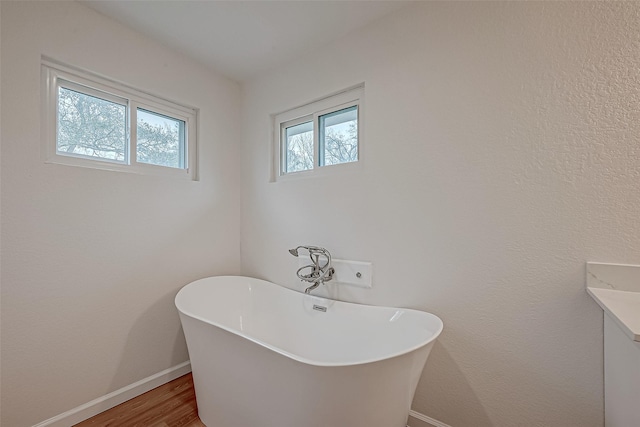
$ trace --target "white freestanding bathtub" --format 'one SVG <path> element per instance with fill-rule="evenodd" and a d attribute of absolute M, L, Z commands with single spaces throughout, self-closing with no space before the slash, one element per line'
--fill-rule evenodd
<path fill-rule="evenodd" d="M 419 378 L 433 344 L 443 328 L 443 322 L 433 314 L 414 310 L 360 305 L 324 299 L 300 293 L 266 281 L 247 277 L 222 276 L 202 279 L 189 284 L 179 291 L 175 299 L 185 334 L 191 361 L 198 411 L 201 421 L 209 427 L 404 427 Z"/>

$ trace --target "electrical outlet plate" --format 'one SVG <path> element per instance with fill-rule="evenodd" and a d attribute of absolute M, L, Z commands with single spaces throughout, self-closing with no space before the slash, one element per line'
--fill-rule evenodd
<path fill-rule="evenodd" d="M 372 288 L 372 263 L 368 262 L 332 259 L 332 266 L 335 271 L 334 276 L 331 282 L 351 285 L 364 288 Z M 310 259 L 306 256 L 301 256 L 297 259 L 300 267 L 310 264 Z"/>

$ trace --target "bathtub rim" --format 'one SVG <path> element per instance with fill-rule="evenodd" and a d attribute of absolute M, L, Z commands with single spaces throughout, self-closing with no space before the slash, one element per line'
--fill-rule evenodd
<path fill-rule="evenodd" d="M 399 307 L 381 306 L 349 302 L 321 297 L 313 295 L 306 295 L 293 289 L 278 284 L 270 281 L 249 276 L 237 275 L 222 275 L 220 276 L 210 276 L 195 280 L 185 285 L 178 291 L 174 300 L 174 304 L 180 314 L 202 322 L 231 333 L 298 362 L 308 365 L 323 367 L 343 367 L 361 365 L 383 361 L 404 355 L 415 351 L 427 346 L 432 345 L 442 332 L 444 327 L 443 321 L 435 314 L 425 311 L 408 308 Z M 290 352 L 259 339 L 248 335 L 236 329 L 217 323 L 198 315 L 192 313 L 180 307 L 178 303 L 178 298 L 183 291 L 188 287 L 193 284 L 210 279 L 225 279 L 223 278 L 246 279 L 255 280 L 279 287 L 284 291 L 294 292 L 320 301 L 327 301 L 333 304 L 343 304 L 366 307 L 373 310 L 380 309 L 403 310 L 409 312 L 417 312 L 426 315 L 436 322 L 438 326 L 436 331 L 427 339 L 417 344 L 381 357 L 375 357 L 355 362 L 326 362 L 310 359 Z"/>

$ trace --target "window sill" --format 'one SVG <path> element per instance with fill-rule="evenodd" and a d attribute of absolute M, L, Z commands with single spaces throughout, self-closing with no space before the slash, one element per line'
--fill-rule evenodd
<path fill-rule="evenodd" d="M 198 181 L 198 177 L 192 176 L 190 169 L 182 169 L 158 166 L 154 165 L 137 163 L 138 164 L 127 164 L 83 158 L 78 158 L 70 156 L 58 155 L 53 155 L 45 160 L 45 164 L 52 164 L 110 171 L 117 172 L 123 172 L 131 174 L 143 175 L 164 176 L 187 180 Z"/>
<path fill-rule="evenodd" d="M 355 161 L 357 162 L 344 163 L 319 167 L 314 169 L 290 173 L 273 177 L 270 182 L 284 182 L 323 178 L 339 175 L 341 176 L 360 172 L 363 169 L 362 160 Z"/>

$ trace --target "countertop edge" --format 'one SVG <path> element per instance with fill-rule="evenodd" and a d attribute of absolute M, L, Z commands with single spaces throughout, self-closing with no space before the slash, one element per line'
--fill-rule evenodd
<path fill-rule="evenodd" d="M 633 341 L 640 342 L 640 333 L 636 334 L 623 320 L 619 318 L 615 311 L 610 308 L 604 301 L 600 299 L 596 291 L 601 288 L 586 287 L 587 292 L 603 310 L 607 314 L 613 319 L 627 336 Z"/>

